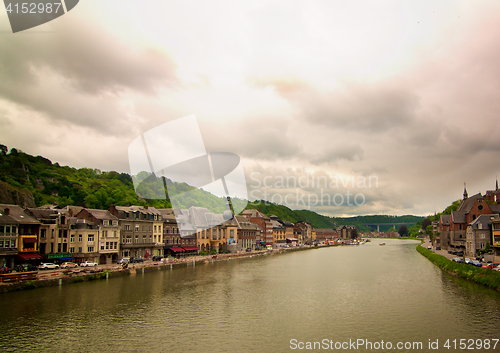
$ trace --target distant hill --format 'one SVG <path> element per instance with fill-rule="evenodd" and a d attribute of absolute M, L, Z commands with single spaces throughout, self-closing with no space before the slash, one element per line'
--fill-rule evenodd
<path fill-rule="evenodd" d="M 9 152 L 6 146 L 0 144 L 0 203 L 17 204 L 23 207 L 36 207 L 48 204 L 57 204 L 62 207 L 69 205 L 77 205 L 90 208 L 103 209 L 108 209 L 111 204 L 123 206 L 130 205 L 147 205 L 159 208 L 170 208 L 171 204 L 167 196 L 167 200 L 152 200 L 138 197 L 135 191 L 131 176 L 126 173 L 118 173 L 113 171 L 103 172 L 95 169 L 85 168 L 78 169 L 53 163 L 48 159 L 41 156 L 33 156 L 13 148 Z M 335 228 L 341 225 L 355 225 L 362 231 L 371 230 L 366 224 L 385 223 L 401 223 L 414 224 L 421 221 L 424 217 L 410 216 L 361 216 L 345 218 L 335 218 L 321 215 L 309 210 L 292 210 L 285 206 L 264 201 L 248 202 L 247 209 L 257 209 L 269 216 L 275 214 L 280 219 L 295 223 L 301 221 L 307 222 L 316 228 Z M 209 207 L 216 212 L 222 213 L 224 208 L 219 207 L 221 199 L 214 195 L 201 189 L 196 189 L 184 183 L 174 183 L 167 179 L 163 181 L 176 191 L 192 191 L 194 194 L 190 201 L 199 206 Z M 144 182 L 141 186 L 143 195 L 153 194 L 155 183 Z M 380 231 L 388 230 L 391 226 L 383 226 Z"/>

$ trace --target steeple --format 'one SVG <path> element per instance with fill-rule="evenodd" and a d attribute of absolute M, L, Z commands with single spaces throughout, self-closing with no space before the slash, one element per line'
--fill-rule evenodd
<path fill-rule="evenodd" d="M 463 198 L 464 200 L 468 198 L 468 194 L 466 188 L 466 184 L 464 181 L 464 191 Z"/>
<path fill-rule="evenodd" d="M 496 186 L 495 190 L 498 190 L 498 177 L 496 177 Z"/>

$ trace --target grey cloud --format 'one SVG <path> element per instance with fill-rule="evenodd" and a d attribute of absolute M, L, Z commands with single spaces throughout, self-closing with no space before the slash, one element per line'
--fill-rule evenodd
<path fill-rule="evenodd" d="M 417 94 L 410 89 L 408 83 L 403 80 L 395 80 L 369 85 L 352 82 L 345 82 L 336 90 L 317 90 L 299 77 L 273 77 L 251 78 L 247 81 L 252 85 L 259 88 L 272 87 L 276 92 L 298 108 L 303 121 L 327 126 L 333 129 L 340 129 L 363 130 L 375 132 L 383 132 L 394 127 L 407 125 L 415 119 L 416 110 L 420 107 L 420 100 Z"/>
<path fill-rule="evenodd" d="M 244 158 L 254 158 L 262 160 L 288 159 L 301 156 L 302 152 L 302 147 L 299 140 L 289 132 L 287 119 L 266 119 L 260 118 L 246 121 L 242 121 L 234 123 L 227 123 L 223 125 L 206 125 L 200 123 L 203 137 L 207 150 L 215 152 L 218 151 L 222 152 L 226 151 L 235 153 Z"/>
<path fill-rule="evenodd" d="M 23 84 L 36 83 L 37 79 L 34 73 L 38 70 L 47 70 L 58 74 L 67 78 L 79 89 L 91 94 L 95 94 L 105 91 L 114 91 L 124 88 L 152 93 L 156 85 L 177 85 L 176 70 L 177 66 L 172 58 L 168 54 L 152 49 L 137 51 L 124 44 L 100 27 L 81 23 L 75 18 L 71 24 L 67 24 L 63 27 L 56 26 L 54 33 L 48 33 L 44 35 L 12 35 L 0 37 L 0 46 L 2 50 L 0 57 L 0 64 L 4 69 L 2 75 L 2 81 L 8 81 L 11 85 L 16 82 Z"/>
<path fill-rule="evenodd" d="M 310 163 L 316 165 L 333 163 L 339 160 L 345 160 L 349 161 L 362 160 L 363 158 L 363 150 L 359 143 L 354 144 L 345 144 L 339 145 L 333 148 L 330 148 L 325 151 L 318 151 L 316 155 L 311 155 L 308 159 Z"/>

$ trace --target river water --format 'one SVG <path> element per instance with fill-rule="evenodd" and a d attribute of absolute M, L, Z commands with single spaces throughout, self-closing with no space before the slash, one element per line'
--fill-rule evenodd
<path fill-rule="evenodd" d="M 495 339 L 500 339 L 500 293 L 447 275 L 416 251 L 416 243 L 408 240 L 385 240 L 387 246 L 379 246 L 378 240 L 360 246 L 333 247 L 205 264 L 97 281 L 0 294 L 0 352 L 286 352 L 316 347 L 315 351 L 392 352 L 441 352 L 460 351 L 460 338 L 471 349 L 471 338 L 475 352 L 500 352 L 500 342 L 494 349 Z M 443 347 L 448 339 L 449 348 Z"/>

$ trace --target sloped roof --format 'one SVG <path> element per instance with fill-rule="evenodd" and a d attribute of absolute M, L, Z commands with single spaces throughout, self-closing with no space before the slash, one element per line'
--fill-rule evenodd
<path fill-rule="evenodd" d="M 2 221 L 6 223 L 10 223 L 14 222 L 19 223 L 32 223 L 39 224 L 40 222 L 36 219 L 28 214 L 18 205 L 0 204 L 0 222 Z"/>
<path fill-rule="evenodd" d="M 54 219 L 54 216 L 58 215 L 58 211 L 54 209 L 40 208 L 26 208 L 27 212 L 33 216 L 35 218 L 39 220 L 52 219 Z"/>
<path fill-rule="evenodd" d="M 471 210 L 475 203 L 478 199 L 483 199 L 483 196 L 479 193 L 478 193 L 462 201 L 457 211 L 461 212 L 465 212 L 465 214 L 468 214 Z"/>
<path fill-rule="evenodd" d="M 466 212 L 456 211 L 452 211 L 451 215 L 451 219 L 453 222 L 454 223 L 466 223 Z"/>
<path fill-rule="evenodd" d="M 451 221 L 451 215 L 445 214 L 444 214 L 440 216 L 441 222 L 444 225 L 450 225 Z"/>
<path fill-rule="evenodd" d="M 272 227 L 276 229 L 279 228 L 284 228 L 284 226 L 279 222 L 275 220 L 271 220 Z"/>
<path fill-rule="evenodd" d="M 84 209 L 87 211 L 95 218 L 101 220 L 118 220 L 118 218 L 111 214 L 108 210 L 92 209 Z"/>
<path fill-rule="evenodd" d="M 161 214 L 158 210 L 153 207 L 149 207 L 137 206 L 134 205 L 130 206 L 114 206 L 117 210 L 125 212 L 130 213 L 138 212 L 144 214 L 149 214 L 153 215 L 154 214 L 161 215 Z"/>
<path fill-rule="evenodd" d="M 492 213 L 496 214 L 500 214 L 500 204 L 491 204 L 493 205 L 489 205 L 490 209 L 491 209 Z"/>
<path fill-rule="evenodd" d="M 474 229 L 488 229 L 492 222 L 491 218 L 496 219 L 500 218 L 499 215 L 490 214 L 488 215 L 481 215 L 479 216 L 472 222 L 470 224 L 473 228 Z M 481 223 L 482 227 L 480 228 L 479 226 Z"/>

